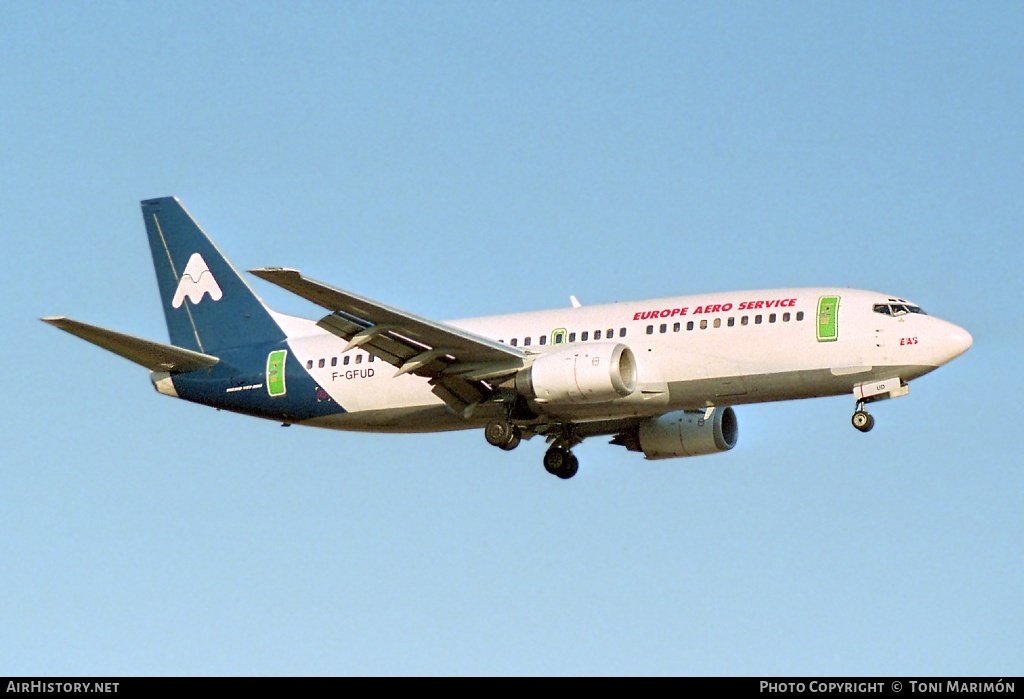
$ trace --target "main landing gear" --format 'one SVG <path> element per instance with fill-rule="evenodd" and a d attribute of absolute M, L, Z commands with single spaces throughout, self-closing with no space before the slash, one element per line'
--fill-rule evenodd
<path fill-rule="evenodd" d="M 865 433 L 870 431 L 873 427 L 875 423 L 874 418 L 865 410 L 863 401 L 857 401 L 856 410 L 853 415 L 851 421 L 854 427 L 858 430 Z"/>
<path fill-rule="evenodd" d="M 563 479 L 569 479 L 577 474 L 579 467 L 579 462 L 576 456 L 572 453 L 571 449 L 582 442 L 582 438 L 577 433 L 572 423 L 557 425 L 555 432 L 547 438 L 551 442 L 551 446 L 545 454 L 543 462 L 546 470 L 551 474 Z"/>
<path fill-rule="evenodd" d="M 551 474 L 563 479 L 568 479 L 573 477 L 578 472 L 579 464 L 577 457 L 567 448 L 556 445 L 550 447 L 546 453 L 543 460 L 545 469 Z"/>
<path fill-rule="evenodd" d="M 485 438 L 489 444 L 496 446 L 504 450 L 509 451 L 513 450 L 520 444 L 522 436 L 520 428 L 503 420 L 497 420 L 488 424 L 485 430 Z"/>
<path fill-rule="evenodd" d="M 572 453 L 571 448 L 583 440 L 575 434 L 572 425 L 560 426 L 556 436 L 548 436 L 554 442 L 545 454 L 543 461 L 545 469 L 550 473 L 562 479 L 572 478 L 578 472 L 579 464 L 577 457 Z M 489 444 L 507 451 L 514 449 L 520 444 L 522 437 L 521 427 L 503 419 L 498 419 L 489 423 L 485 428 L 485 438 Z"/>

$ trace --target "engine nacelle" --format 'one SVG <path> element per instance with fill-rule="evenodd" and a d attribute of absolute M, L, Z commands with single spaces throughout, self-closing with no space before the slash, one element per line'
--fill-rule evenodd
<path fill-rule="evenodd" d="M 616 436 L 611 443 L 624 446 L 631 451 L 642 451 L 649 460 L 695 456 L 716 453 L 732 449 L 738 441 L 738 423 L 733 408 L 715 408 L 705 420 L 705 411 L 677 411 L 643 421 L 638 427 Z"/>
<path fill-rule="evenodd" d="M 517 392 L 541 404 L 571 404 L 608 402 L 631 394 L 635 391 L 637 383 L 637 364 L 633 353 L 626 345 L 615 343 L 594 343 L 585 345 L 575 345 L 547 352 L 537 357 L 531 366 L 516 374 L 515 384 Z"/>

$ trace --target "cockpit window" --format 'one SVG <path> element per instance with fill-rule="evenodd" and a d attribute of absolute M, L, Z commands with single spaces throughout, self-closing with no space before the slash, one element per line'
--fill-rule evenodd
<path fill-rule="evenodd" d="M 910 313 L 927 315 L 921 307 L 902 301 L 890 301 L 889 303 L 873 305 L 873 311 L 880 314 L 892 316 L 901 316 Z"/>

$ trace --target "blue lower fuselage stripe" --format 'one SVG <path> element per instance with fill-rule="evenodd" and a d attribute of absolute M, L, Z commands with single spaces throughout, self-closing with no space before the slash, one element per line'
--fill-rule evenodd
<path fill-rule="evenodd" d="M 294 357 L 286 342 L 235 348 L 220 352 L 220 362 L 212 368 L 173 376 L 173 383 L 178 395 L 183 399 L 214 407 L 255 416 L 286 421 L 298 421 L 345 412 Z M 267 369 L 268 364 L 275 371 L 283 369 L 268 383 Z M 281 350 L 288 351 L 282 367 L 279 363 Z M 267 362 L 273 352 L 273 361 Z"/>

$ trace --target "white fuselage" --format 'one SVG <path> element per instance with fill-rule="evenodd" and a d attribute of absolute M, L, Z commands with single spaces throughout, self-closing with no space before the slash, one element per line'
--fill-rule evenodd
<path fill-rule="evenodd" d="M 874 306 L 898 300 L 881 293 L 837 288 L 802 288 L 718 293 L 542 311 L 450 321 L 450 325 L 536 353 L 599 342 L 625 343 L 632 351 L 637 361 L 637 389 L 629 396 L 606 402 L 552 408 L 546 412 L 552 419 L 587 422 L 659 415 L 669 411 L 844 394 L 861 384 L 896 377 L 907 383 L 964 353 L 972 341 L 964 329 L 916 311 L 896 316 L 874 311 Z M 288 335 L 292 353 L 345 413 L 311 420 L 307 424 L 338 429 L 369 431 L 436 431 L 479 427 L 481 422 L 455 415 L 432 391 L 427 379 L 408 374 L 395 377 L 396 368 L 358 349 L 343 353 L 346 342 L 305 319 L 273 314 Z M 820 305 L 833 296 L 837 299 L 834 309 Z"/>

